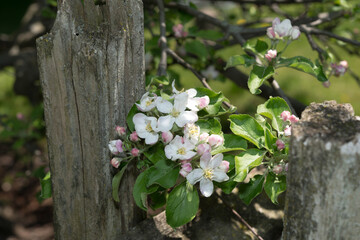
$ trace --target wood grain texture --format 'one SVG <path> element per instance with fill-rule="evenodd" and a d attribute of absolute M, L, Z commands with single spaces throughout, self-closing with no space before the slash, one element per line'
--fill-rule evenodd
<path fill-rule="evenodd" d="M 306 239 L 326 240 L 359 239 L 360 233 L 360 146 L 360 119 L 354 116 L 354 112 L 350 104 L 338 104 L 334 101 L 328 101 L 321 104 L 312 104 L 303 112 L 301 121 L 293 126 L 290 147 L 290 162 L 287 180 L 287 187 L 283 236 L 283 240 L 299 240 Z"/>
<path fill-rule="evenodd" d="M 144 49 L 142 0 L 108 0 L 105 5 L 95 5 L 93 0 L 58 0 L 59 9 L 52 32 L 37 39 L 38 59 L 43 92 L 49 155 L 53 190 L 55 235 L 57 239 L 116 239 L 143 218 L 143 213 L 135 206 L 132 195 L 132 187 L 135 181 L 137 172 L 135 167 L 129 166 L 120 186 L 121 201 L 118 205 L 112 200 L 111 191 L 112 169 L 109 163 L 111 156 L 106 144 L 115 137 L 114 125 L 125 125 L 126 114 L 136 100 L 140 98 L 144 91 Z"/>

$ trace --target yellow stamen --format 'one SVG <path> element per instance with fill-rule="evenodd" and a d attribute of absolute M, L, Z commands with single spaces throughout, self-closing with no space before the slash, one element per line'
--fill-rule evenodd
<path fill-rule="evenodd" d="M 150 99 L 146 101 L 145 104 L 147 106 L 151 105 L 153 103 L 153 99 Z"/>
<path fill-rule="evenodd" d="M 186 153 L 186 149 L 183 147 L 179 149 L 178 148 L 177 153 L 181 155 L 185 155 Z"/>
<path fill-rule="evenodd" d="M 213 175 L 212 171 L 214 170 L 211 169 L 208 169 L 204 170 L 204 177 L 211 180 Z"/>
<path fill-rule="evenodd" d="M 173 109 L 171 113 L 172 116 L 174 117 L 178 117 L 180 113 L 181 112 L 179 112 L 174 109 Z"/>
<path fill-rule="evenodd" d="M 151 122 L 148 122 L 145 128 L 147 130 L 145 131 L 152 132 L 153 132 L 153 130 L 151 126 Z"/>

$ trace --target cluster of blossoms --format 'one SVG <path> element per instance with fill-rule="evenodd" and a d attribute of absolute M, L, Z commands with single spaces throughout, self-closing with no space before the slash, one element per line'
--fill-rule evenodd
<path fill-rule="evenodd" d="M 280 115 L 280 117 L 284 122 L 285 127 L 283 132 L 280 133 L 280 137 L 276 140 L 276 145 L 278 150 L 281 152 L 285 149 L 286 145 L 289 141 L 288 137 L 292 136 L 291 135 L 291 124 L 299 121 L 299 118 L 292 114 L 288 111 L 283 111 Z M 279 174 L 283 172 L 283 170 L 287 171 L 288 165 L 288 163 L 282 163 L 274 166 L 272 170 L 274 173 Z"/>
<path fill-rule="evenodd" d="M 340 61 L 339 64 L 333 63 L 331 65 L 332 70 L 333 74 L 337 77 L 344 75 L 348 68 L 348 62 L 344 60 L 342 61 Z"/>
<path fill-rule="evenodd" d="M 300 31 L 298 27 L 297 26 L 293 26 L 292 27 L 290 19 L 286 19 L 281 22 L 279 18 L 275 18 L 272 23 L 272 27 L 267 28 L 267 35 L 271 40 L 273 44 L 271 45 L 275 47 L 279 40 L 288 40 L 288 44 L 293 40 L 294 40 L 298 39 L 300 35 Z M 276 49 L 269 49 L 265 55 L 265 58 L 270 62 L 272 62 L 277 57 L 278 53 Z"/>
<path fill-rule="evenodd" d="M 212 181 L 221 182 L 226 181 L 230 178 L 226 174 L 229 169 L 229 162 L 223 160 L 222 153 L 211 156 L 211 151 L 224 144 L 224 138 L 220 135 L 201 132 L 200 128 L 196 123 L 198 120 L 197 112 L 209 105 L 210 101 L 209 96 L 196 97 L 197 93 L 196 89 L 190 89 L 186 91 L 178 91 L 172 82 L 173 95 L 166 99 L 162 97 L 148 92 L 143 95 L 139 103 L 135 104 L 140 112 L 133 115 L 133 122 L 136 130 L 129 135 L 129 142 L 135 143 L 143 139 L 146 145 L 153 145 L 160 142 L 164 145 L 164 150 L 166 158 L 172 161 L 176 161 L 181 167 L 179 174 L 187 179 L 188 182 L 193 185 L 200 181 L 200 191 L 205 197 L 209 197 L 213 192 L 214 186 Z M 112 153 L 116 155 L 123 152 L 123 145 L 127 146 L 132 144 L 125 144 L 120 140 L 110 141 L 109 147 Z M 133 150 L 139 148 L 132 148 L 129 155 L 134 157 L 139 155 L 139 151 Z M 114 167 L 118 167 L 119 161 L 116 157 L 111 162 Z M 143 149 L 146 146 L 142 145 Z"/>
<path fill-rule="evenodd" d="M 293 26 L 292 27 L 291 22 L 288 18 L 280 22 L 280 18 L 275 18 L 272 23 L 272 27 L 267 28 L 267 35 L 270 39 L 274 40 L 278 40 L 287 38 L 291 40 L 295 40 L 299 38 L 300 34 L 300 30 L 297 26 Z"/>

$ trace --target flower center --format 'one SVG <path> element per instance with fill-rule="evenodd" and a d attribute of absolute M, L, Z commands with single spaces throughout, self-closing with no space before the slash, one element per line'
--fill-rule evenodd
<path fill-rule="evenodd" d="M 210 180 L 212 179 L 213 174 L 213 170 L 211 169 L 205 169 L 204 172 L 204 177 Z"/>
<path fill-rule="evenodd" d="M 186 153 L 186 149 L 183 147 L 179 149 L 178 148 L 177 153 L 181 155 L 185 155 Z"/>
<path fill-rule="evenodd" d="M 172 109 L 171 115 L 174 117 L 178 117 L 180 113 L 181 112 L 176 111 L 178 110 Z"/>
<path fill-rule="evenodd" d="M 146 101 L 145 104 L 147 106 L 151 105 L 153 103 L 153 99 L 150 99 Z"/>
<path fill-rule="evenodd" d="M 151 122 L 148 122 L 145 128 L 145 130 L 149 132 L 153 132 L 153 130 L 151 126 Z"/>
<path fill-rule="evenodd" d="M 195 135 L 196 137 L 199 133 L 199 128 L 198 130 L 197 126 L 192 126 L 189 130 L 190 135 Z"/>

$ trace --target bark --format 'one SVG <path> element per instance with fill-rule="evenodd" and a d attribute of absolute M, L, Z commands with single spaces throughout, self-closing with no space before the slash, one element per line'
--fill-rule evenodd
<path fill-rule="evenodd" d="M 354 112 L 350 104 L 338 104 L 334 101 L 330 101 L 320 104 L 312 104 L 303 112 L 301 121 L 293 126 L 290 147 L 290 161 L 285 209 L 283 239 L 315 239 L 319 240 L 338 239 L 358 239 L 360 234 L 360 203 L 359 199 L 360 195 L 360 121 L 358 117 L 354 117 Z"/>
<path fill-rule="evenodd" d="M 111 183 L 113 174 L 110 164 L 110 153 L 107 147 L 108 142 L 115 137 L 114 125 L 125 125 L 126 114 L 136 100 L 140 98 L 144 90 L 144 49 L 142 0 L 109 0 L 104 2 L 85 0 L 58 0 L 58 14 L 52 32 L 37 39 L 38 61 L 43 92 L 49 156 L 53 190 L 55 235 L 57 239 L 120 239 L 121 235 L 143 218 L 143 213 L 135 205 L 132 195 L 132 187 L 136 178 L 136 167 L 129 166 L 120 186 L 120 203 L 116 204 L 112 199 Z"/>

